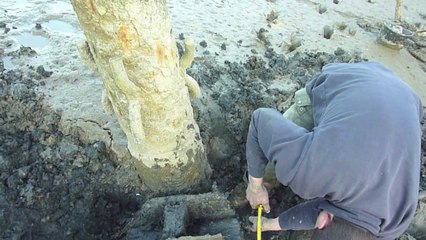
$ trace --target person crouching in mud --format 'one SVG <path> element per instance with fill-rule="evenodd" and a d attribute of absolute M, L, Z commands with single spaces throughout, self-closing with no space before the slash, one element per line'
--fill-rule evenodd
<path fill-rule="evenodd" d="M 311 239 L 343 240 L 348 239 L 395 239 L 407 229 L 415 213 L 417 203 L 420 177 L 421 131 L 420 123 L 423 113 L 421 101 L 411 88 L 381 64 L 373 62 L 365 62 L 353 64 L 329 64 L 322 68 L 322 72 L 307 83 L 306 88 L 296 92 L 295 103 L 284 115 L 272 109 L 257 109 L 252 115 L 246 146 L 249 180 L 246 196 L 252 208 L 257 208 L 261 203 L 266 213 L 270 211 L 268 193 L 264 185 L 265 165 L 268 164 L 275 168 L 276 179 L 282 184 L 291 188 L 293 192 L 308 201 L 282 212 L 276 219 L 262 218 L 262 231 L 295 230 L 304 230 L 315 229 Z M 250 217 L 252 231 L 256 231 L 257 217 Z"/>

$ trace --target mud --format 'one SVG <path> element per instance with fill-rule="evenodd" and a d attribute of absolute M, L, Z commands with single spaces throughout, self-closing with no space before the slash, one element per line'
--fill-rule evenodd
<path fill-rule="evenodd" d="M 61 113 L 48 107 L 39 91 L 52 74 L 41 66 L 29 66 L 18 70 L 8 71 L 1 68 L 0 83 L 0 234 L 0 239 L 112 239 L 116 237 L 130 239 L 160 239 L 163 233 L 162 218 L 148 215 L 156 220 L 146 228 L 126 228 L 148 199 L 153 197 L 143 186 L 137 173 L 131 165 L 120 162 L 107 144 L 101 140 L 91 142 L 83 141 L 84 129 L 61 125 Z M 199 100 L 193 100 L 194 115 L 200 127 L 201 135 L 212 167 L 216 191 L 228 201 L 237 213 L 234 218 L 228 218 L 215 223 L 205 221 L 195 222 L 182 217 L 180 225 L 167 225 L 179 235 L 185 233 L 215 235 L 226 226 L 233 226 L 228 233 L 231 237 L 242 233 L 242 239 L 255 239 L 255 235 L 246 230 L 248 216 L 253 213 L 244 200 L 245 189 L 244 176 L 246 165 L 244 145 L 251 114 L 258 107 L 273 107 L 283 112 L 291 105 L 293 93 L 300 88 L 326 64 L 332 62 L 357 62 L 365 60 L 360 54 L 339 48 L 333 54 L 322 52 L 311 52 L 283 55 L 270 48 L 251 54 L 244 62 L 217 62 L 213 56 L 198 57 L 187 72 L 199 82 L 204 96 Z M 271 191 L 271 202 L 273 210 L 268 216 L 277 216 L 281 211 L 303 201 L 286 188 L 282 187 Z M 289 231 L 278 233 L 264 233 L 264 239 L 309 239 L 310 232 L 296 232 Z M 9 56 L 19 58 L 34 57 L 37 53 L 30 48 L 21 48 Z M 426 189 L 426 178 L 425 155 L 423 155 L 422 176 L 422 189 Z"/>
<path fill-rule="evenodd" d="M 61 125 L 61 113 L 48 107 L 39 91 L 53 74 L 42 66 L 28 66 L 15 70 L 0 69 L 0 179 L 0 239 L 113 239 L 119 233 L 120 238 L 160 239 L 163 231 L 161 217 L 155 217 L 155 223 L 147 230 L 131 228 L 121 233 L 147 200 L 153 198 L 141 183 L 138 174 L 131 165 L 120 162 L 107 144 L 100 140 L 91 142 L 83 141 L 84 129 Z M 242 231 L 242 239 L 255 239 L 255 235 L 246 230 L 248 215 L 253 214 L 244 199 L 245 182 L 243 178 L 246 166 L 244 145 L 251 114 L 258 107 L 273 107 L 283 112 L 291 105 L 293 93 L 300 88 L 326 64 L 332 62 L 357 62 L 365 60 L 358 52 L 350 52 L 338 47 L 333 54 L 322 52 L 297 52 L 291 55 L 280 54 L 270 48 L 256 51 L 243 62 L 217 62 L 215 58 L 208 56 L 198 57 L 187 72 L 199 82 L 204 96 L 199 100 L 193 100 L 194 114 L 199 125 L 210 163 L 214 169 L 213 177 L 217 191 L 229 200 L 238 215 L 215 223 L 203 222 L 197 223 L 181 218 L 182 224 L 191 223 L 184 230 L 182 225 L 170 226 L 181 235 L 186 231 L 199 234 L 217 234 L 224 225 L 232 225 L 229 234 L 233 236 Z M 281 210 L 286 209 L 302 201 L 287 188 L 281 187 L 271 192 L 271 203 L 274 210 L 268 216 L 277 216 Z M 308 239 L 311 232 L 296 232 L 289 231 L 280 233 L 265 233 L 265 239 Z M 23 47 L 8 55 L 13 58 L 35 57 L 38 53 L 29 47 Z M 423 155 L 422 172 L 422 189 L 426 189 L 426 178 L 425 155 Z M 423 146 L 426 140 L 425 136 L 422 140 Z"/>
<path fill-rule="evenodd" d="M 135 189 L 139 182 L 136 173 L 117 165 L 117 161 L 103 142 L 94 142 L 84 145 L 79 139 L 79 129 L 60 129 L 61 114 L 53 111 L 44 105 L 42 96 L 35 92 L 42 84 L 40 74 L 32 66 L 27 69 L 3 72 L 0 79 L 0 227 L 0 239 L 87 239 L 106 238 L 120 228 L 121 220 L 138 210 L 139 203 L 145 199 L 144 193 L 137 195 Z"/>

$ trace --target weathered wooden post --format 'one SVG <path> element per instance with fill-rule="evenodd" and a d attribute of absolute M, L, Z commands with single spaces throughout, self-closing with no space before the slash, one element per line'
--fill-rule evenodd
<path fill-rule="evenodd" d="M 402 0 L 396 0 L 395 15 L 395 21 L 400 22 L 401 22 L 401 12 Z"/>

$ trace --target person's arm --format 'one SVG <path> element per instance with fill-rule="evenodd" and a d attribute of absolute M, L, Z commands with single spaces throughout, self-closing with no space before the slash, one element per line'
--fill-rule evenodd
<path fill-rule="evenodd" d="M 263 151 L 260 146 L 258 138 L 259 131 L 259 124 L 263 125 L 261 127 L 265 124 L 259 123 L 260 119 L 259 120 L 260 113 L 263 109 L 257 109 L 252 115 L 251 121 L 249 127 L 246 146 L 246 154 L 248 169 L 249 176 L 250 176 L 256 179 L 262 179 L 264 175 L 264 169 L 267 162 L 268 161 Z"/>
<path fill-rule="evenodd" d="M 286 184 L 291 179 L 305 145 L 308 138 L 306 129 L 298 126 L 284 117 L 277 111 L 273 109 L 260 108 L 253 112 L 248 134 L 246 148 L 246 153 L 249 176 L 249 184 L 247 188 L 246 194 L 252 208 L 256 208 L 259 204 L 263 205 L 266 212 L 270 211 L 268 194 L 266 189 L 263 184 L 264 169 L 268 160 L 275 164 L 279 161 L 282 161 L 286 168 L 279 169 L 279 176 L 281 176 L 281 184 Z"/>
<path fill-rule="evenodd" d="M 319 205 L 327 201 L 323 199 L 318 199 L 299 204 L 281 213 L 278 218 L 279 223 L 281 230 L 311 230 L 315 228 L 317 223 L 317 218 L 321 210 Z"/>
<path fill-rule="evenodd" d="M 262 231 L 269 231 L 292 230 L 311 230 L 317 228 L 322 229 L 328 225 L 332 221 L 333 215 L 325 211 L 322 211 L 321 206 L 325 204 L 328 204 L 326 200 L 322 199 L 318 199 L 316 200 L 308 201 L 295 206 L 282 213 L 276 218 L 270 218 L 262 217 Z M 249 227 L 251 231 L 256 231 L 257 216 L 252 216 L 248 218 L 252 226 Z"/>
<path fill-rule="evenodd" d="M 298 126 L 289 120 L 282 116 L 282 114 L 274 109 L 260 108 L 253 112 L 248 133 L 246 147 L 246 155 L 249 175 L 255 178 L 263 178 L 265 166 L 268 160 L 275 164 L 280 161 L 284 164 L 285 168 L 279 169 L 279 175 L 282 176 L 281 183 L 286 185 L 288 180 L 292 178 L 291 174 L 294 174 L 299 159 L 308 141 L 309 137 L 308 131 L 304 128 Z"/>

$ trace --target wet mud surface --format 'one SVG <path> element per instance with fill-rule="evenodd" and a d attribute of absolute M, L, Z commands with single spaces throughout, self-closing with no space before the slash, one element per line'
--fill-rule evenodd
<path fill-rule="evenodd" d="M 42 95 L 37 91 L 52 74 L 42 66 L 7 71 L 1 69 L 0 88 L 0 239 L 161 239 L 163 221 L 161 217 L 155 220 L 148 231 L 141 232 L 134 228 L 126 228 L 146 201 L 152 197 L 144 188 L 137 174 L 131 165 L 122 164 L 104 142 L 96 141 L 89 143 L 80 140 L 81 128 L 75 127 L 62 128 L 61 123 L 61 113 L 53 111 L 45 105 Z M 246 230 L 248 215 L 253 214 L 246 204 L 244 174 L 246 169 L 244 144 L 251 113 L 258 107 L 272 107 L 284 112 L 290 105 L 293 93 L 300 88 L 326 64 L 332 62 L 356 62 L 364 60 L 360 56 L 338 49 L 332 54 L 318 52 L 314 53 L 297 53 L 291 56 L 276 53 L 270 48 L 263 53 L 254 54 L 245 62 L 218 62 L 208 56 L 197 58 L 188 73 L 199 82 L 203 92 L 203 98 L 192 102 L 195 114 L 213 171 L 216 192 L 225 198 L 236 212 L 235 218 L 223 220 L 221 224 L 234 226 L 229 232 L 243 232 L 243 239 L 255 239 L 255 235 Z M 277 216 L 279 212 L 301 201 L 287 188 L 281 187 L 271 192 L 272 216 Z M 309 236 L 309 232 L 288 232 L 264 234 L 264 239 L 302 239 Z M 208 222 L 192 222 L 185 217 L 189 225 L 187 233 L 209 233 L 220 225 L 210 226 Z M 16 52 L 17 56 L 37 54 L 26 48 Z M 426 189 L 426 171 L 423 159 L 422 189 Z"/>
<path fill-rule="evenodd" d="M 118 164 L 103 142 L 84 144 L 79 141 L 79 129 L 61 129 L 60 122 L 61 114 L 51 110 L 44 105 L 42 96 L 36 94 L 36 89 L 43 85 L 44 73 L 31 67 L 22 71 L 10 71 L 1 74 L 0 83 L 0 227 L 0 239 L 92 239 L 109 237 L 120 225 L 120 220 L 129 216 L 138 209 L 138 203 L 145 197 L 141 194 L 137 195 L 134 186 L 139 181 L 135 173 Z"/>

